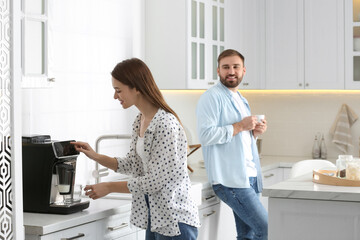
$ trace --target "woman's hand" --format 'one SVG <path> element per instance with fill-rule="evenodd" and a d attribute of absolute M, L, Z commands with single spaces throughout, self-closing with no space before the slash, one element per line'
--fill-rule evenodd
<path fill-rule="evenodd" d="M 75 147 L 76 150 L 83 153 L 89 158 L 95 160 L 96 160 L 98 155 L 91 147 L 88 143 L 82 142 L 71 142 Z"/>
<path fill-rule="evenodd" d="M 95 200 L 96 199 L 103 197 L 110 193 L 110 189 L 109 184 L 108 182 L 103 182 L 105 183 L 101 183 L 92 185 L 87 185 L 84 189 L 86 197 L 87 196 Z"/>

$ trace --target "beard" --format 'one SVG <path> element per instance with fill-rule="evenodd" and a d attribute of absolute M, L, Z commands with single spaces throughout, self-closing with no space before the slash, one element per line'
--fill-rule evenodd
<path fill-rule="evenodd" d="M 228 77 L 233 75 L 228 75 L 224 78 L 220 76 L 220 80 L 222 84 L 229 88 L 235 88 L 239 86 L 243 78 L 244 77 L 235 77 L 235 80 L 233 81 L 229 81 L 225 79 Z"/>

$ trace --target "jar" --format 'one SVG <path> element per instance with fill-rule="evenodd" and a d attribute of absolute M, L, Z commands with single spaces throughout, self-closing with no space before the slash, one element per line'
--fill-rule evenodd
<path fill-rule="evenodd" d="M 351 155 L 339 155 L 337 160 L 336 161 L 337 173 L 337 177 L 344 178 L 346 177 L 346 163 L 353 160 L 353 156 Z"/>
<path fill-rule="evenodd" d="M 360 180 L 360 159 L 354 159 L 351 161 L 347 161 L 346 166 L 346 179 L 351 180 Z"/>
<path fill-rule="evenodd" d="M 354 36 L 353 41 L 353 45 L 354 51 L 360 51 L 360 36 Z"/>

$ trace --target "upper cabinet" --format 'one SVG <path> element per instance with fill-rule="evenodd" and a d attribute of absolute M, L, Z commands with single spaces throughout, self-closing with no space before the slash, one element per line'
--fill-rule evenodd
<path fill-rule="evenodd" d="M 145 61 L 149 67 L 160 89 L 206 89 L 218 82 L 217 71 L 217 57 L 219 53 L 225 49 L 225 0 L 183 0 L 179 1 L 159 0 L 145 0 L 145 26 L 146 32 Z"/>
<path fill-rule="evenodd" d="M 227 14 L 224 22 L 228 23 L 225 34 L 227 48 L 236 49 L 245 57 L 245 61 L 246 73 L 240 85 L 239 89 L 263 89 L 265 86 L 265 69 L 265 25 L 264 27 L 265 19 L 264 1 L 256 0 L 227 0 Z M 233 27 L 229 25 L 233 23 Z"/>
<path fill-rule="evenodd" d="M 266 19 L 265 23 L 266 47 L 266 60 L 265 75 L 266 89 L 344 89 L 344 70 L 345 66 L 344 57 L 344 0 L 265 0 Z"/>
<path fill-rule="evenodd" d="M 345 52 L 345 60 L 346 72 L 345 76 L 346 78 L 345 85 L 346 89 L 360 89 L 360 0 L 345 0 L 345 39 L 346 43 Z"/>
<path fill-rule="evenodd" d="M 22 0 L 22 30 L 21 34 L 22 48 L 22 88 L 37 88 L 50 87 L 54 79 L 48 79 L 48 19 L 47 0 Z"/>

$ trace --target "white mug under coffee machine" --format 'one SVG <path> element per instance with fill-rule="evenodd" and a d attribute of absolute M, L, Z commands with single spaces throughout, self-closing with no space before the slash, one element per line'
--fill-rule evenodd
<path fill-rule="evenodd" d="M 23 195 L 24 211 L 27 212 L 53 213 L 66 214 L 77 212 L 89 207 L 89 200 L 74 199 L 74 188 L 76 168 L 76 161 L 79 154 L 70 142 L 75 140 L 67 141 L 52 141 L 48 135 L 38 135 L 36 136 L 23 137 L 22 152 L 23 150 Z"/>

